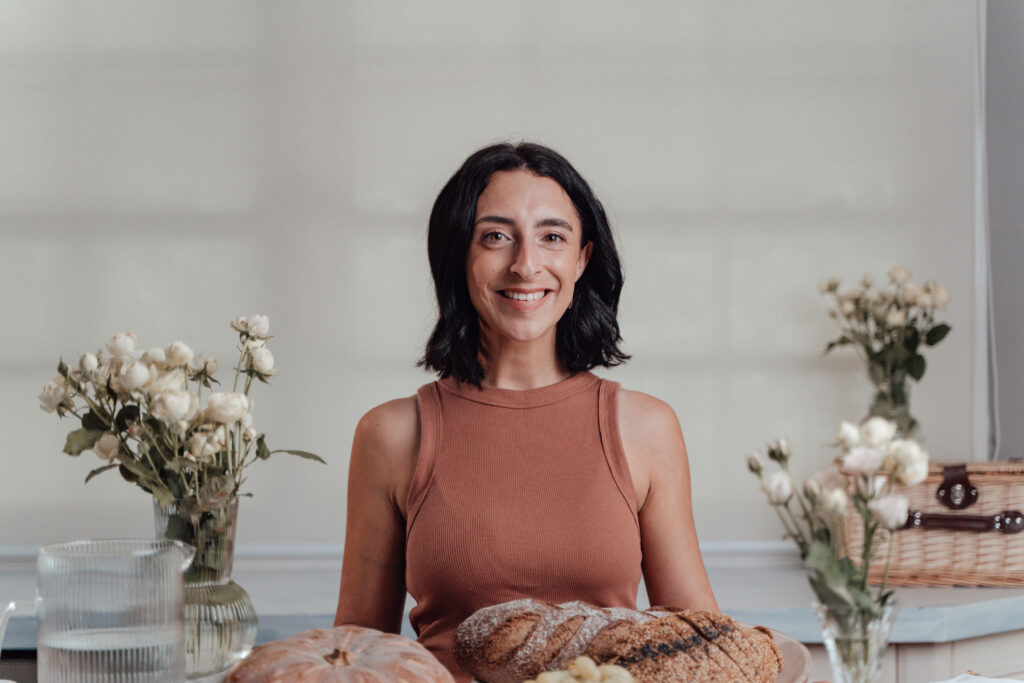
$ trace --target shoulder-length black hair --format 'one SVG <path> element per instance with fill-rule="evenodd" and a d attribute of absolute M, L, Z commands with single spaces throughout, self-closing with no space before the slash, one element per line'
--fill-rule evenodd
<path fill-rule="evenodd" d="M 466 258 L 472 239 L 477 201 L 494 172 L 522 169 L 556 181 L 565 191 L 574 205 L 582 224 L 582 245 L 593 243 L 590 259 L 575 287 L 572 304 L 556 326 L 556 354 L 563 367 L 572 372 L 619 365 L 630 357 L 619 348 L 621 338 L 616 314 L 623 281 L 621 266 L 605 211 L 583 178 L 563 156 L 548 148 L 534 143 L 503 143 L 484 148 L 471 155 L 445 185 L 434 203 L 429 222 L 428 253 L 439 309 L 439 318 L 418 364 L 437 372 L 440 377 L 454 376 L 457 381 L 479 386 L 485 373 L 479 359 L 482 348 L 478 314 L 471 302 L 467 285 Z"/>

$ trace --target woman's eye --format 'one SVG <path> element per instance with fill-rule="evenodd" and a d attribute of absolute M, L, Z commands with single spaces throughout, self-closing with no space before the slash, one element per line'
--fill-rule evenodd
<path fill-rule="evenodd" d="M 544 239 L 545 241 L 553 243 L 564 242 L 565 238 L 561 235 L 556 233 L 552 233 L 545 236 Z"/>
<path fill-rule="evenodd" d="M 492 242 L 496 242 L 501 241 L 508 238 L 502 233 L 497 231 L 493 231 L 484 234 L 483 239 L 485 241 Z"/>

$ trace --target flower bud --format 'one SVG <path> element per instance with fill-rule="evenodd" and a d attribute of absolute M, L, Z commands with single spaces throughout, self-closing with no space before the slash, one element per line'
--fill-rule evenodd
<path fill-rule="evenodd" d="M 755 452 L 751 452 L 747 457 L 747 465 L 749 470 L 754 474 L 760 476 L 764 469 L 764 463 L 759 453 Z"/>
<path fill-rule="evenodd" d="M 249 350 L 248 359 L 249 367 L 264 376 L 271 376 L 276 373 L 273 356 L 269 349 L 263 348 L 257 348 Z"/>
<path fill-rule="evenodd" d="M 762 487 L 770 502 L 775 505 L 785 504 L 793 496 L 793 490 L 792 481 L 787 473 L 780 471 L 769 476 Z"/>
<path fill-rule="evenodd" d="M 102 459 L 111 464 L 115 459 L 120 447 L 119 439 L 113 434 L 108 432 L 103 434 L 97 442 L 93 445 L 92 450 Z"/>
<path fill-rule="evenodd" d="M 97 370 L 99 366 L 97 357 L 94 354 L 86 353 L 81 356 L 79 364 L 79 368 L 84 374 L 89 374 Z"/>
<path fill-rule="evenodd" d="M 768 449 L 768 457 L 772 460 L 784 464 L 788 461 L 791 454 L 791 450 L 788 440 L 783 437 L 769 444 Z"/>
<path fill-rule="evenodd" d="M 113 357 L 120 358 L 128 356 L 134 351 L 136 344 L 136 336 L 131 332 L 115 333 L 106 344 L 106 349 Z"/>

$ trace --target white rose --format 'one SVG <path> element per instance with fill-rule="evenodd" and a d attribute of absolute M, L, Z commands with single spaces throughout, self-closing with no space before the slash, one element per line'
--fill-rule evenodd
<path fill-rule="evenodd" d="M 216 373 L 219 368 L 219 361 L 215 358 L 203 358 L 202 370 L 208 375 L 212 375 Z"/>
<path fill-rule="evenodd" d="M 256 337 L 266 338 L 269 334 L 269 318 L 264 315 L 252 315 L 254 316 L 249 316 L 246 322 L 249 334 Z"/>
<path fill-rule="evenodd" d="M 886 325 L 891 328 L 901 327 L 906 322 L 906 314 L 903 309 L 895 308 L 887 311 L 885 318 Z"/>
<path fill-rule="evenodd" d="M 82 372 L 87 374 L 95 371 L 98 369 L 99 365 L 97 357 L 94 354 L 86 353 L 81 356 L 79 363 L 79 368 Z"/>
<path fill-rule="evenodd" d="M 861 425 L 860 430 L 861 442 L 867 446 L 876 447 L 881 446 L 891 440 L 896 431 L 896 423 L 877 416 L 869 419 Z"/>
<path fill-rule="evenodd" d="M 186 388 L 186 382 L 185 375 L 182 369 L 176 368 L 172 370 L 161 372 L 155 370 L 155 366 L 150 368 L 151 372 L 151 379 L 146 388 L 151 396 L 155 396 L 165 391 L 172 390 L 182 390 Z"/>
<path fill-rule="evenodd" d="M 116 435 L 108 432 L 103 434 L 97 442 L 93 445 L 92 450 L 102 459 L 110 463 L 114 461 L 118 452 L 120 446 L 120 442 Z"/>
<path fill-rule="evenodd" d="M 929 456 L 915 440 L 897 439 L 890 444 L 886 461 L 887 468 L 894 473 L 898 483 L 905 486 L 917 484 L 924 480 L 928 473 Z"/>
<path fill-rule="evenodd" d="M 189 444 L 189 450 L 199 462 L 208 462 L 220 449 L 219 445 L 216 440 L 206 433 L 202 432 L 196 432 L 191 438 Z"/>
<path fill-rule="evenodd" d="M 151 380 L 151 373 L 147 365 L 137 361 L 133 361 L 122 366 L 118 375 L 120 386 L 123 391 L 130 393 L 135 391 L 146 385 Z"/>
<path fill-rule="evenodd" d="M 888 273 L 890 281 L 896 285 L 901 285 L 909 281 L 911 275 L 908 269 L 902 266 L 894 266 Z"/>
<path fill-rule="evenodd" d="M 248 357 L 249 365 L 259 373 L 266 376 L 272 376 L 276 371 L 274 367 L 274 359 L 272 353 L 267 348 L 257 348 L 250 350 Z"/>
<path fill-rule="evenodd" d="M 856 304 L 852 300 L 844 298 L 840 301 L 839 305 L 840 311 L 844 317 L 848 317 L 852 316 L 856 310 Z"/>
<path fill-rule="evenodd" d="M 106 344 L 106 348 L 111 355 L 118 358 L 128 356 L 134 351 L 136 344 L 136 337 L 133 332 L 115 333 Z"/>
<path fill-rule="evenodd" d="M 905 304 L 914 304 L 917 300 L 919 296 L 923 293 L 923 289 L 918 284 L 911 282 L 907 282 L 900 290 L 898 297 L 899 301 Z"/>
<path fill-rule="evenodd" d="M 787 473 L 779 471 L 773 474 L 766 480 L 763 489 L 771 503 L 776 504 L 782 504 L 787 502 L 793 494 L 793 488 L 792 483 Z"/>
<path fill-rule="evenodd" d="M 917 298 L 915 302 L 918 307 L 923 308 L 927 308 L 932 307 L 934 303 L 932 295 L 922 292 Z"/>
<path fill-rule="evenodd" d="M 857 426 L 847 421 L 842 421 L 839 426 L 837 433 L 837 441 L 846 449 L 852 448 L 858 444 L 860 440 L 860 431 Z"/>
<path fill-rule="evenodd" d="M 946 288 L 942 286 L 937 286 L 932 295 L 934 303 L 937 308 L 944 309 L 950 302 L 951 298 L 950 294 Z"/>
<path fill-rule="evenodd" d="M 192 350 L 188 345 L 181 341 L 175 341 L 168 345 L 165 351 L 167 364 L 171 366 L 183 366 L 187 365 L 192 361 L 194 354 Z"/>
<path fill-rule="evenodd" d="M 46 413 L 53 413 L 65 399 L 67 395 L 65 387 L 56 381 L 52 381 L 44 386 L 38 397 L 40 401 L 40 406 Z"/>
<path fill-rule="evenodd" d="M 247 318 L 239 316 L 236 316 L 230 324 L 231 328 L 241 333 L 248 332 L 248 325 Z"/>
<path fill-rule="evenodd" d="M 249 401 L 243 393 L 221 392 L 214 392 L 208 399 L 206 415 L 209 420 L 224 424 L 232 424 L 239 421 L 249 410 Z"/>
<path fill-rule="evenodd" d="M 875 474 L 881 467 L 885 457 L 883 451 L 877 448 L 865 446 L 859 446 L 853 448 L 842 457 L 842 466 L 844 470 L 853 474 L 868 476 Z"/>
<path fill-rule="evenodd" d="M 868 503 L 868 507 L 877 521 L 890 530 L 898 529 L 904 526 L 907 520 L 909 511 L 909 501 L 907 497 L 902 495 L 891 495 L 878 498 Z"/>
<path fill-rule="evenodd" d="M 198 398 L 193 394 L 183 390 L 169 389 L 156 396 L 151 405 L 151 413 L 160 420 L 168 424 L 175 424 L 179 422 L 189 420 L 195 416 L 198 411 Z"/>
<path fill-rule="evenodd" d="M 164 349 L 160 348 L 155 348 L 145 351 L 140 360 L 148 365 L 154 365 L 161 366 L 166 363 L 167 358 Z"/>
<path fill-rule="evenodd" d="M 838 517 L 843 515 L 846 511 L 848 499 L 844 490 L 840 488 L 823 489 L 819 501 L 820 507 L 829 515 L 833 517 Z"/>

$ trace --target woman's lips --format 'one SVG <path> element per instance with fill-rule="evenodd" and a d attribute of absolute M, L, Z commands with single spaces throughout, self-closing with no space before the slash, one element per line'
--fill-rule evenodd
<path fill-rule="evenodd" d="M 522 311 L 530 311 L 539 309 L 546 301 L 552 290 L 541 289 L 531 290 L 509 289 L 498 291 L 502 301 L 505 305 L 515 310 Z"/>

